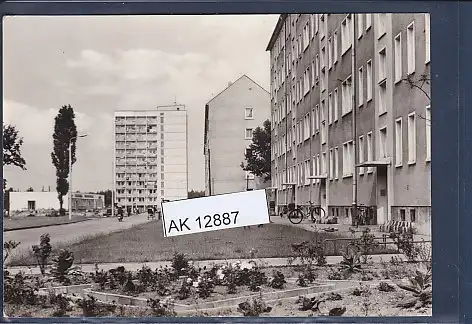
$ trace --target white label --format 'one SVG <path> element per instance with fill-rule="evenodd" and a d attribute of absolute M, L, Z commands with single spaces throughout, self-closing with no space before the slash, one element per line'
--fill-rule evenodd
<path fill-rule="evenodd" d="M 218 230 L 269 223 L 269 215 L 267 205 L 266 190 L 256 190 L 206 197 L 167 202 L 162 203 L 164 236 L 167 237 Z"/>

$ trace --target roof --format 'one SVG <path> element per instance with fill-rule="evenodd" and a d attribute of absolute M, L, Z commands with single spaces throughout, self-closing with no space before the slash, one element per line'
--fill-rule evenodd
<path fill-rule="evenodd" d="M 281 14 L 272 34 L 266 49 L 266 51 L 271 51 L 274 45 L 274 44 L 278 37 L 285 21 L 288 15 L 289 14 Z"/>
<path fill-rule="evenodd" d="M 219 93 L 207 102 L 207 104 L 210 104 L 211 102 L 212 101 L 221 95 L 225 92 L 235 84 L 244 78 L 248 79 L 251 82 L 269 94 L 271 93 L 265 89 L 259 84 L 245 74 L 243 75 L 235 81 L 230 84 L 224 89 Z"/>

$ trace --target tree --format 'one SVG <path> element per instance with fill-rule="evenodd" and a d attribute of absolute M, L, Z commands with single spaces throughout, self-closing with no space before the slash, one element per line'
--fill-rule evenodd
<path fill-rule="evenodd" d="M 250 172 L 256 176 L 261 177 L 266 181 L 271 180 L 271 122 L 267 120 L 263 123 L 263 127 L 258 127 L 254 130 L 253 135 L 252 142 L 246 151 L 245 158 L 246 163 L 242 162 L 241 165 L 242 169 Z"/>
<path fill-rule="evenodd" d="M 30 192 L 34 192 L 34 189 L 31 187 L 30 187 L 25 191 Z"/>
<path fill-rule="evenodd" d="M 16 166 L 22 168 L 20 169 L 26 170 L 25 164 L 26 164 L 25 160 L 21 155 L 21 147 L 23 144 L 23 138 L 19 137 L 18 131 L 15 126 L 3 124 L 3 166 L 10 165 Z"/>
<path fill-rule="evenodd" d="M 188 192 L 188 199 L 203 197 L 205 197 L 205 193 L 204 191 L 200 191 L 192 190 Z"/>
<path fill-rule="evenodd" d="M 54 146 L 53 151 L 51 154 L 52 162 L 56 169 L 56 188 L 60 205 L 60 216 L 65 214 L 63 207 L 63 197 L 69 192 L 69 185 L 68 178 L 70 170 L 69 169 L 69 143 L 71 143 L 72 166 L 76 160 L 76 149 L 77 131 L 75 123 L 75 114 L 73 108 L 69 105 L 66 106 L 62 106 L 55 118 L 55 124 L 53 136 L 53 140 Z"/>

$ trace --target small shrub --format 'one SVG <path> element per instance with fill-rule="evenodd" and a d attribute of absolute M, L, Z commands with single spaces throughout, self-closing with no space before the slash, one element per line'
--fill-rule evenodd
<path fill-rule="evenodd" d="M 342 316 L 346 311 L 346 307 L 337 307 L 330 310 L 328 316 Z"/>
<path fill-rule="evenodd" d="M 249 282 L 248 286 L 251 291 L 256 292 L 254 291 L 259 291 L 263 285 L 267 283 L 267 278 L 264 272 L 261 271 L 256 268 L 249 270 Z"/>
<path fill-rule="evenodd" d="M 171 317 L 176 316 L 176 315 L 172 301 L 169 299 L 162 301 L 158 299 L 153 299 L 151 298 L 147 300 L 147 304 L 151 309 L 152 315 L 155 317 Z"/>
<path fill-rule="evenodd" d="M 96 270 L 92 277 L 93 282 L 99 284 L 101 290 L 105 289 L 105 288 L 109 282 L 109 275 L 107 271 L 101 270 L 100 271 Z"/>
<path fill-rule="evenodd" d="M 110 269 L 109 272 L 111 278 L 110 279 L 110 283 L 111 283 L 113 279 L 113 285 L 116 285 L 116 282 L 121 288 L 125 284 L 128 277 L 124 266 L 120 266 L 114 269 Z"/>
<path fill-rule="evenodd" d="M 244 316 L 257 317 L 264 313 L 268 313 L 272 311 L 272 307 L 267 306 L 260 296 L 259 297 L 253 298 L 252 302 L 248 302 L 248 301 L 241 303 L 238 306 L 238 311 L 242 313 Z"/>
<path fill-rule="evenodd" d="M 303 296 L 301 296 L 297 302 L 298 303 L 300 304 L 299 310 L 304 311 L 308 311 L 310 310 L 315 312 L 319 311 L 319 307 L 322 302 L 324 302 L 324 300 L 317 297 L 308 298 Z"/>
<path fill-rule="evenodd" d="M 57 294 L 59 295 L 56 295 L 52 298 L 51 303 L 55 304 L 56 308 L 52 315 L 54 317 L 65 317 L 67 314 L 67 312 L 72 310 L 72 308 L 70 304 L 71 300 L 71 299 L 61 294 Z"/>
<path fill-rule="evenodd" d="M 361 267 L 360 254 L 358 251 L 349 251 L 345 253 L 343 253 L 343 259 L 340 263 L 340 269 L 350 274 L 361 271 Z"/>
<path fill-rule="evenodd" d="M 41 299 L 37 295 L 38 287 L 33 284 L 22 272 L 18 273 L 13 277 L 10 276 L 6 270 L 4 273 L 4 302 L 19 305 L 37 305 Z"/>
<path fill-rule="evenodd" d="M 201 277 L 197 282 L 197 292 L 199 297 L 203 299 L 207 298 L 213 293 L 214 289 L 214 284 L 211 279 L 206 277 L 206 276 Z"/>
<path fill-rule="evenodd" d="M 299 286 L 303 287 L 307 287 L 308 285 L 308 281 L 304 274 L 302 273 L 300 273 L 297 279 L 297 281 L 296 281 Z"/>
<path fill-rule="evenodd" d="M 329 272 L 328 277 L 329 280 L 343 280 L 348 278 L 347 274 L 345 271 L 341 271 L 341 269 L 329 269 L 328 272 Z"/>
<path fill-rule="evenodd" d="M 365 228 L 362 232 L 362 233 L 361 237 L 354 241 L 354 245 L 358 250 L 360 254 L 361 260 L 363 264 L 366 264 L 367 262 L 371 257 L 370 257 L 379 245 L 374 234 L 370 234 L 370 230 L 369 228 Z"/>
<path fill-rule="evenodd" d="M 431 267 L 422 265 L 417 268 L 415 272 L 415 276 L 409 278 L 409 285 L 397 284 L 398 287 L 404 290 L 408 291 L 413 294 L 409 297 L 408 297 L 398 304 L 399 307 L 406 308 L 411 308 L 413 307 L 417 309 L 428 306 L 432 304 L 432 282 Z"/>
<path fill-rule="evenodd" d="M 177 276 L 181 276 L 186 274 L 189 266 L 189 261 L 185 254 L 181 253 L 174 253 L 174 255 L 172 261 L 172 267 L 174 271 Z"/>
<path fill-rule="evenodd" d="M 125 283 L 122 288 L 123 292 L 133 293 L 136 292 L 136 286 L 133 282 L 132 274 L 133 273 L 129 272 Z"/>
<path fill-rule="evenodd" d="M 20 243 L 15 241 L 10 240 L 6 242 L 5 241 L 3 246 L 4 256 L 3 261 L 4 265 L 9 256 L 13 251 L 15 249 L 20 245 Z"/>
<path fill-rule="evenodd" d="M 272 280 L 271 280 L 269 284 L 270 286 L 271 287 L 275 289 L 283 289 L 286 282 L 285 278 L 282 272 L 278 271 L 274 271 Z"/>
<path fill-rule="evenodd" d="M 192 284 L 192 280 L 191 278 L 187 278 L 189 279 L 183 281 L 181 286 L 178 292 L 178 297 L 180 300 L 184 300 L 190 297 Z"/>
<path fill-rule="evenodd" d="M 302 265 L 312 265 L 316 264 L 318 266 L 323 266 L 327 264 L 324 248 L 322 245 L 317 242 L 315 243 L 309 243 L 308 240 L 300 243 L 292 244 L 292 249 L 295 255 L 295 257 L 290 261 L 292 262 L 298 259 L 301 261 Z"/>
<path fill-rule="evenodd" d="M 51 271 L 51 275 L 59 282 L 65 284 L 70 284 L 71 281 L 68 275 L 72 267 L 74 260 L 73 253 L 67 250 L 61 250 L 58 254 L 52 261 L 53 262 Z"/>
<path fill-rule="evenodd" d="M 145 287 L 151 287 L 155 282 L 156 281 L 155 274 L 149 267 L 144 266 L 139 270 L 137 271 L 136 275 L 137 281 L 138 279 L 139 284 Z"/>
<path fill-rule="evenodd" d="M 342 300 L 342 296 L 338 293 L 329 293 L 326 297 L 325 299 L 329 301 L 337 301 Z"/>
<path fill-rule="evenodd" d="M 395 287 L 386 282 L 381 282 L 378 287 L 378 290 L 382 292 L 391 292 L 395 291 Z"/>
<path fill-rule="evenodd" d="M 52 249 L 50 242 L 50 238 L 49 234 L 44 234 L 40 236 L 40 244 L 38 245 L 33 245 L 32 248 L 34 256 L 40 269 L 42 275 L 46 274 L 45 273 L 45 269 L 49 259 Z"/>
<path fill-rule="evenodd" d="M 78 307 L 82 309 L 83 316 L 88 317 L 96 317 L 106 315 L 110 313 L 114 313 L 116 309 L 116 305 L 108 305 L 99 303 L 95 297 L 89 295 L 82 299 L 77 302 Z"/>

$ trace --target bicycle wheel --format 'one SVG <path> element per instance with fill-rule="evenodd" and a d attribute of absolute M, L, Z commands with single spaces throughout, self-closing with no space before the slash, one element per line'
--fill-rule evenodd
<path fill-rule="evenodd" d="M 299 209 L 295 209 L 291 211 L 290 211 L 288 215 L 288 217 L 291 223 L 296 224 L 298 224 L 302 222 L 303 218 L 303 214 Z"/>
<path fill-rule="evenodd" d="M 318 219 L 320 224 L 321 222 L 321 221 L 326 215 L 325 210 L 321 207 L 316 207 L 312 209 L 311 214 L 311 218 L 317 220 L 318 222 Z"/>

